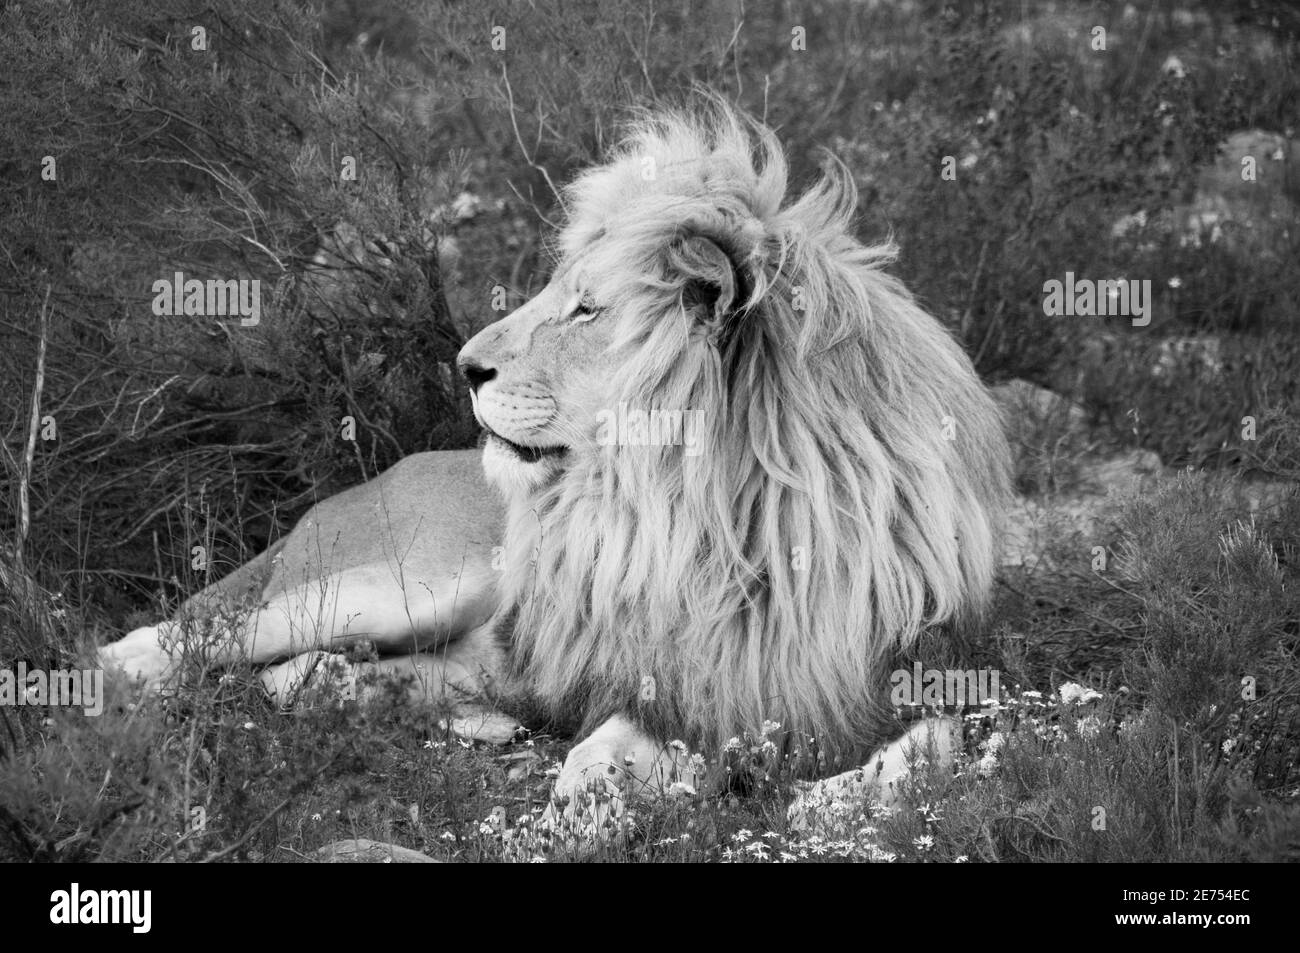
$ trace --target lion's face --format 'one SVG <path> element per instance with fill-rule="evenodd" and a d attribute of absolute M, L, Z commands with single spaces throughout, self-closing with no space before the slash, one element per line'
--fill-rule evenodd
<path fill-rule="evenodd" d="M 609 405 L 618 374 L 619 361 L 612 346 L 614 317 L 600 299 L 600 290 L 576 268 L 561 268 L 543 291 L 512 314 L 480 331 L 461 351 L 457 362 L 469 382 L 474 413 L 487 434 L 483 463 L 488 477 L 510 495 L 522 494 L 551 482 L 570 465 L 574 456 L 591 451 L 599 410 Z"/>

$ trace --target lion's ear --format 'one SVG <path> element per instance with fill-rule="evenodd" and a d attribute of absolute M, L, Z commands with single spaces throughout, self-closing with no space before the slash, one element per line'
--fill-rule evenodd
<path fill-rule="evenodd" d="M 669 267 L 674 275 L 682 280 L 682 304 L 702 333 L 713 335 L 722 329 L 736 304 L 743 285 L 733 260 L 718 243 L 707 237 L 699 235 L 689 235 L 675 242 L 670 251 Z"/>

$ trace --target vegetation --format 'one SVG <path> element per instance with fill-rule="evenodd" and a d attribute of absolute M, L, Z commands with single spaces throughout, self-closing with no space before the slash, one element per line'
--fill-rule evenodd
<path fill-rule="evenodd" d="M 826 831 L 789 831 L 784 810 L 795 783 L 759 739 L 740 739 L 733 790 L 640 806 L 630 834 L 597 852 L 615 860 L 1292 860 L 1300 837 L 1300 501 L 1277 492 L 1260 505 L 1255 480 L 1294 485 L 1300 475 L 1300 243 L 1297 158 L 1260 157 L 1259 196 L 1248 220 L 1222 185 L 1220 144 L 1247 129 L 1293 136 L 1300 99 L 1300 17 L 1286 3 L 1080 4 L 955 3 L 653 4 L 623 0 L 558 4 L 240 1 L 65 3 L 0 7 L 0 372 L 6 493 L 1 494 L 0 667 L 75 667 L 93 643 L 172 611 L 186 595 L 259 552 L 314 501 L 420 450 L 472 446 L 476 429 L 450 367 L 461 342 L 545 281 L 556 184 L 600 154 L 633 104 L 683 98 L 697 82 L 737 101 L 778 128 L 800 182 L 835 154 L 862 189 L 861 236 L 900 242 L 899 274 L 960 338 L 989 382 L 1026 379 L 1079 402 L 1087 420 L 1049 419 L 1021 435 L 1020 487 L 1048 505 L 1089 462 L 1119 450 L 1147 450 L 1186 472 L 1147 482 L 1086 527 L 1064 526 L 1001 580 L 993 619 L 967 655 L 1012 688 L 997 715 L 970 718 L 965 761 L 955 777 L 921 772 L 899 811 L 849 803 Z M 342 837 L 371 837 L 462 860 L 564 858 L 527 830 L 568 743 L 544 732 L 505 748 L 476 747 L 449 734 L 445 712 L 392 698 L 364 704 L 335 699 L 291 716 L 274 711 L 249 672 L 231 671 L 162 698 L 133 700 L 113 685 L 104 717 L 39 706 L 0 707 L 0 859 L 296 859 Z M 1044 316 L 1043 282 L 1069 273 L 1151 280 L 1153 322 Z M 261 280 L 261 321 L 156 315 L 153 282 L 176 274 Z"/>

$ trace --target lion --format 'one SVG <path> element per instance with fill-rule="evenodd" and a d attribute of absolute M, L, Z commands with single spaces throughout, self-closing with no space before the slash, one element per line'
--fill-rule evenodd
<path fill-rule="evenodd" d="M 342 645 L 365 639 L 385 655 L 378 669 L 418 675 L 418 690 L 488 720 L 491 712 L 528 710 L 577 727 L 577 739 L 556 782 L 552 810 L 572 810 L 582 791 L 603 785 L 618 801 L 668 782 L 717 784 L 716 771 L 684 752 L 718 753 L 737 737 L 778 737 L 783 750 L 826 764 L 858 764 L 874 750 L 877 789 L 890 788 L 922 740 L 950 758 L 954 726 L 948 718 L 924 718 L 898 739 L 883 687 L 891 667 L 924 636 L 978 624 L 992 589 L 998 520 L 1009 488 L 1009 454 L 997 408 L 960 345 L 884 268 L 897 256 L 893 243 L 865 245 L 852 232 L 858 197 L 850 174 L 836 162 L 808 192 L 789 202 L 787 162 L 774 131 L 717 101 L 642 115 L 605 162 L 581 174 L 562 192 L 567 219 L 557 238 L 554 274 L 539 295 L 470 339 L 457 359 L 484 435 L 481 453 L 424 453 L 314 508 L 280 544 L 191 600 L 182 614 L 215 617 L 209 660 L 273 663 L 261 676 L 269 691 L 288 701 Z M 180 620 L 138 630 L 103 651 L 105 661 L 156 681 L 172 677 L 181 656 Z"/>

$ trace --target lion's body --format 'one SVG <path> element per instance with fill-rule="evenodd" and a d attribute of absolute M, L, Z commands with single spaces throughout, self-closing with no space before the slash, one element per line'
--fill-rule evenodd
<path fill-rule="evenodd" d="M 499 495 L 486 483 L 478 451 L 426 452 L 406 458 L 376 478 L 313 505 L 290 532 L 260 555 L 188 599 L 177 617 L 201 621 L 197 628 L 216 631 L 213 659 L 220 664 L 240 655 L 256 663 L 275 662 L 318 650 L 337 650 L 364 639 L 387 655 L 404 656 L 414 651 L 439 649 L 469 639 L 471 633 L 487 626 L 496 607 L 497 571 L 491 567 L 501 539 L 504 511 Z M 104 650 L 105 662 L 151 680 L 164 678 L 175 663 L 179 648 L 164 649 L 183 635 L 166 623 L 137 630 Z M 270 670 L 266 683 L 281 695 L 298 685 L 301 665 L 286 664 Z M 474 640 L 475 668 L 488 664 L 492 680 L 498 675 L 500 656 L 486 638 Z"/>
<path fill-rule="evenodd" d="M 489 572 L 493 548 L 500 544 L 505 512 L 499 496 L 486 482 L 477 450 L 415 453 L 368 482 L 350 488 L 315 504 L 288 533 L 262 554 L 190 599 L 187 608 L 209 607 L 216 604 L 239 605 L 254 591 L 262 602 L 300 588 L 306 581 L 368 566 L 404 572 L 409 585 L 442 587 L 447 580 L 462 573 L 484 577 Z"/>
<path fill-rule="evenodd" d="M 590 736 L 570 757 L 558 786 L 569 791 L 600 765 L 638 762 L 628 773 L 645 781 L 662 765 L 654 752 L 676 737 L 708 752 L 769 720 L 782 724 L 788 743 L 843 754 L 874 744 L 890 661 L 923 633 L 979 618 L 992 585 L 997 515 L 1008 486 L 1008 453 L 995 406 L 958 344 L 881 269 L 894 250 L 861 245 L 850 232 L 857 195 L 847 177 L 833 177 L 789 204 L 785 161 L 773 135 L 715 107 L 702 116 L 670 114 L 639 124 L 610 162 L 582 176 L 567 191 L 568 216 L 554 278 L 536 298 L 473 338 L 459 358 L 488 438 L 482 465 L 506 503 L 499 579 L 486 576 L 499 509 L 465 462 L 423 456 L 314 510 L 274 554 L 282 563 L 261 598 L 304 601 L 298 574 L 341 565 L 356 595 L 410 605 L 411 585 L 396 588 L 379 573 L 410 542 L 415 577 L 437 595 L 404 631 L 421 644 L 468 640 L 484 663 L 483 631 L 507 635 L 504 662 L 513 686 L 562 719 L 585 721 Z M 279 637 L 263 642 L 264 607 L 249 656 L 264 662 L 304 648 L 329 648 L 347 633 L 334 617 L 310 632 L 300 616 Z M 628 415 L 667 415 L 688 427 L 628 432 Z M 340 560 L 294 555 L 315 536 L 339 543 Z M 454 571 L 474 610 L 450 612 L 444 576 Z M 398 606 L 360 606 L 394 633 L 404 630 Z M 381 499 L 396 531 L 384 533 Z"/>

